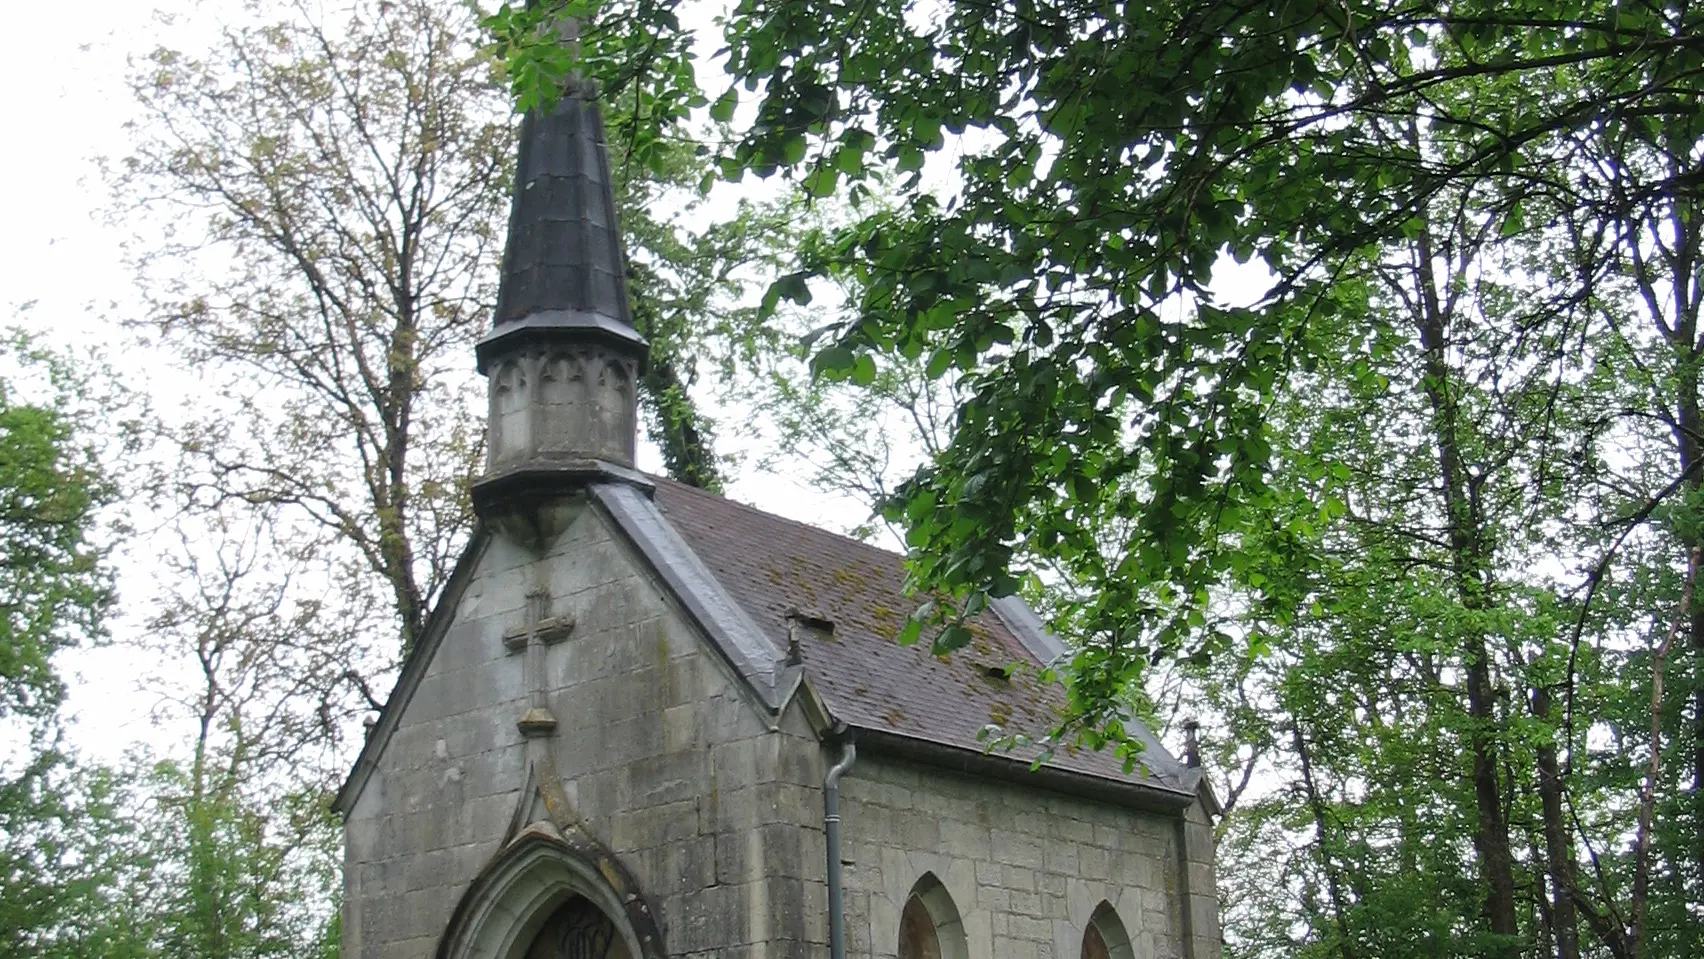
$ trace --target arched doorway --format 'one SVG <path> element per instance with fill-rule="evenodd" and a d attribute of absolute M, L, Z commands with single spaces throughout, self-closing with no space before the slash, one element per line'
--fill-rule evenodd
<path fill-rule="evenodd" d="M 611 919 L 591 901 L 581 896 L 574 896 L 554 912 L 539 931 L 524 955 L 526 959 L 632 959 L 626 944 Z"/>
<path fill-rule="evenodd" d="M 554 832 L 531 826 L 494 858 L 474 881 L 452 915 L 433 959 L 665 959 L 668 955 L 656 914 L 629 872 L 614 858 L 586 841 L 577 846 Z"/>

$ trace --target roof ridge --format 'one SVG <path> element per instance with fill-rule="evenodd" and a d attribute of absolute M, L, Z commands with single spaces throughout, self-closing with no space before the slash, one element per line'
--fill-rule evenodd
<path fill-rule="evenodd" d="M 816 534 L 832 537 L 870 552 L 878 553 L 889 559 L 907 560 L 907 554 L 879 546 L 833 530 L 762 509 L 725 495 L 713 492 L 660 475 L 647 474 L 650 479 L 691 495 L 722 502 L 741 510 L 798 527 Z"/>

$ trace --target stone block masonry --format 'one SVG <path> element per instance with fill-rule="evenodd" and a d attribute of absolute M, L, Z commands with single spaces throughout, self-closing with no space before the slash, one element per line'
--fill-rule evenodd
<path fill-rule="evenodd" d="M 983 781 L 888 757 L 864 756 L 842 783 L 845 844 L 849 955 L 858 959 L 893 959 L 897 956 L 901 912 L 920 879 L 930 875 L 944 887 L 960 915 L 969 956 L 999 959 L 1077 959 L 1090 918 L 1103 903 L 1112 907 L 1130 937 L 1130 959 L 1218 959 L 1219 945 L 1211 882 L 1211 832 L 1204 813 L 1192 813 L 1187 824 L 1174 814 L 1147 812 L 1068 796 L 1045 789 Z M 1186 867 L 1203 888 L 1186 896 L 1179 872 Z"/>
<path fill-rule="evenodd" d="M 350 959 L 429 956 L 470 882 L 497 852 L 517 813 L 528 776 L 528 746 L 515 724 L 530 702 L 522 657 L 505 648 L 502 635 L 526 618 L 529 592 L 547 588 L 554 616 L 574 617 L 572 636 L 543 651 L 546 701 L 559 726 L 544 742 L 586 832 L 618 856 L 657 905 L 671 955 L 795 959 L 823 946 L 820 792 L 812 792 L 820 747 L 795 715 L 774 724 L 600 514 L 586 507 L 543 558 L 494 536 L 456 605 L 456 611 L 347 816 L 345 954 Z"/>

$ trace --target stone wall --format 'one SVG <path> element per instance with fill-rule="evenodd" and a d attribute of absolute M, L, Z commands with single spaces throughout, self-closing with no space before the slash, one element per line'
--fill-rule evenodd
<path fill-rule="evenodd" d="M 430 956 L 469 883 L 493 857 L 516 816 L 530 760 L 516 721 L 529 706 L 524 657 L 504 647 L 503 632 L 527 620 L 527 592 L 548 585 L 554 615 L 572 614 L 577 623 L 569 639 L 543 650 L 550 708 L 560 724 L 547 743 L 570 803 L 582 817 L 586 832 L 617 855 L 659 910 L 670 955 L 735 959 L 800 956 L 805 942 L 824 942 L 821 879 L 820 796 L 804 785 L 820 779 L 820 750 L 795 712 L 773 729 L 736 676 L 682 615 L 600 513 L 586 506 L 541 561 L 503 537 L 492 537 L 426 670 L 347 815 L 345 959 L 419 959 Z"/>
<path fill-rule="evenodd" d="M 1103 901 L 1113 907 L 1128 934 L 1132 959 L 1183 959 L 1186 926 L 1192 930 L 1193 959 L 1217 959 L 1219 952 L 1211 868 L 1211 832 L 1198 804 L 1187 827 L 1177 816 L 1143 812 L 1029 787 L 997 785 L 886 757 L 862 756 L 842 785 L 845 840 L 848 955 L 857 959 L 891 959 L 896 956 L 901 913 L 909 895 L 922 877 L 932 876 L 945 888 L 961 918 L 969 956 L 975 959 L 1077 959 L 1090 918 Z M 1187 863 L 1192 910 L 1186 925 L 1179 880 L 1182 863 Z M 951 959 L 952 947 L 944 942 L 943 959 Z"/>
<path fill-rule="evenodd" d="M 468 886 L 496 853 L 518 815 L 529 764 L 545 747 L 587 834 L 616 855 L 657 909 L 669 955 L 686 959 L 820 959 L 827 954 L 820 782 L 829 760 L 797 702 L 773 720 L 600 512 L 585 505 L 541 560 L 499 535 L 490 538 L 442 636 L 396 722 L 368 780 L 347 809 L 345 959 L 422 959 L 431 955 Z M 1103 900 L 1112 905 L 1130 934 L 1130 951 L 1113 959 L 1217 959 L 1217 929 L 1211 893 L 1211 831 L 1197 808 L 1192 822 L 1071 798 L 1047 790 L 992 784 L 878 756 L 863 755 L 843 784 L 849 947 L 857 959 L 893 957 L 904 900 L 920 876 L 934 874 L 961 913 L 970 959 L 1076 959 L 1089 917 Z M 553 737 L 527 745 L 515 723 L 530 705 L 525 656 L 504 646 L 503 632 L 527 621 L 527 594 L 548 586 L 552 616 L 573 615 L 577 624 L 567 640 L 542 650 L 548 706 L 560 724 Z M 1180 901 L 1180 873 L 1195 893 L 1187 922 Z M 1193 957 L 1182 950 L 1186 925 L 1195 929 Z"/>

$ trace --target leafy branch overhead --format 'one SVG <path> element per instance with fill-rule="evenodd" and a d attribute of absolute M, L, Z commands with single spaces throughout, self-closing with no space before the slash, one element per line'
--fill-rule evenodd
<path fill-rule="evenodd" d="M 1477 216 L 1506 236 L 1547 228 L 1561 205 L 1607 222 L 1698 186 L 1698 172 L 1686 156 L 1673 170 L 1615 172 L 1591 161 L 1597 145 L 1627 139 L 1686 141 L 1699 120 L 1695 68 L 1704 45 L 1685 14 L 1654 7 L 1466 5 L 958 2 L 925 11 L 896 0 L 856 4 L 746 0 L 723 23 L 732 90 L 683 91 L 686 73 L 666 70 L 649 81 L 673 91 L 641 118 L 664 127 L 695 103 L 731 119 L 735 100 L 752 100 L 753 118 L 721 163 L 725 176 L 787 174 L 819 193 L 865 190 L 876 175 L 899 173 L 901 204 L 858 221 L 807 272 L 855 271 L 863 291 L 855 319 L 822 347 L 818 368 L 869 377 L 862 355 L 891 351 L 965 374 L 967 399 L 953 444 L 905 489 L 897 506 L 911 529 L 918 584 L 959 597 L 1017 587 L 1007 573 L 1020 540 L 1068 561 L 1109 599 L 1092 625 L 1113 632 L 1163 613 L 1154 586 L 1185 612 L 1214 584 L 1236 575 L 1236 542 L 1274 506 L 1267 408 L 1289 372 L 1313 364 L 1330 344 L 1313 334 L 1317 321 L 1362 308 L 1356 285 L 1342 282 L 1367 251 L 1413 236 L 1448 190 L 1472 191 Z M 584 70 L 622 82 L 684 50 L 672 7 L 580 4 L 572 12 L 620 28 L 620 39 L 587 44 Z M 508 13 L 517 95 L 530 102 L 567 61 L 545 67 L 532 42 L 543 9 Z M 1227 255 L 1266 266 L 1273 282 L 1251 305 L 1229 305 L 1210 286 Z M 1084 529 L 1133 518 L 1124 557 L 1109 567 L 1084 540 Z M 923 184 L 925 158 L 954 143 L 948 202 Z M 1180 645 L 1182 629 L 1154 638 L 1157 653 Z M 804 282 L 791 276 L 774 293 L 799 298 Z M 1403 133 L 1410 123 L 1426 129 L 1426 151 Z"/>
<path fill-rule="evenodd" d="M 1207 737 L 1243 775 L 1225 784 L 1252 838 L 1243 955 L 1695 955 L 1704 848 L 1704 613 L 1683 598 L 1703 532 L 1704 396 L 1701 392 L 1704 220 L 1704 15 L 1690 6 L 1641 3 L 1245 3 L 1046 0 L 741 0 L 718 24 L 729 83 L 673 99 L 738 127 L 716 162 L 723 178 L 786 177 L 814 196 L 847 196 L 853 222 L 803 250 L 763 305 L 809 304 L 824 278 L 852 293 L 850 317 L 814 341 L 813 372 L 877 390 L 898 369 L 951 385 L 956 412 L 944 442 L 886 504 L 906 529 L 914 587 L 932 598 L 906 632 L 954 646 L 956 616 L 1006 592 L 1046 593 L 1056 625 L 1076 642 L 1066 728 L 1109 730 L 1133 689 L 1157 676 L 1220 723 Z M 683 49 L 674 20 L 621 6 L 628 51 Z M 1261 797 L 1257 772 L 1277 772 L 1286 788 Z M 587 59 L 589 73 L 621 77 L 613 62 Z"/>

